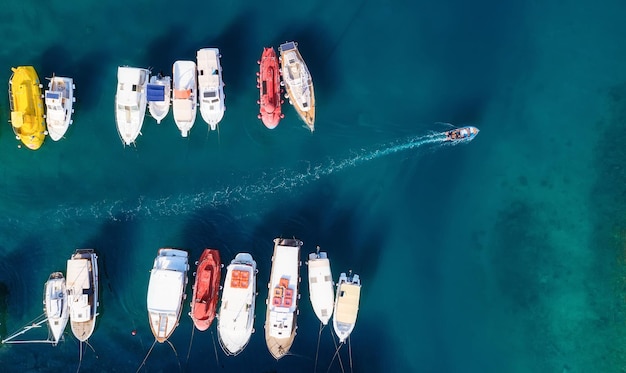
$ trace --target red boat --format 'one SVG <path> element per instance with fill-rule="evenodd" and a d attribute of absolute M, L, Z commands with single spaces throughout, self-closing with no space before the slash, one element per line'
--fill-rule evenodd
<path fill-rule="evenodd" d="M 196 328 L 201 331 L 207 330 L 215 317 L 221 278 L 221 263 L 219 251 L 214 249 L 205 249 L 197 263 L 197 269 L 195 275 L 195 282 L 193 288 L 193 295 L 190 315 Z"/>
<path fill-rule="evenodd" d="M 260 90 L 260 100 L 256 102 L 260 105 L 260 112 L 258 116 L 267 128 L 271 129 L 275 128 L 284 116 L 281 111 L 281 105 L 283 102 L 281 98 L 280 71 L 278 60 L 275 52 L 273 48 L 264 48 L 261 60 L 257 62 L 260 66 L 260 71 L 257 75 L 257 86 Z"/>

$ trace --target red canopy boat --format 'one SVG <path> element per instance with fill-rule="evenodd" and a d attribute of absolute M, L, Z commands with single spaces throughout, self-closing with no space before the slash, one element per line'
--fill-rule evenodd
<path fill-rule="evenodd" d="M 195 282 L 193 288 L 193 295 L 190 315 L 196 328 L 201 331 L 207 330 L 215 317 L 221 278 L 221 263 L 219 251 L 214 249 L 205 249 L 197 263 L 197 269 L 195 275 Z"/>
<path fill-rule="evenodd" d="M 260 106 L 260 112 L 258 116 L 267 128 L 271 129 L 275 128 L 284 116 L 281 112 L 281 105 L 283 102 L 281 98 L 280 71 L 278 60 L 275 52 L 273 48 L 264 48 L 261 60 L 257 62 L 260 64 L 260 71 L 257 75 L 257 86 L 260 90 L 260 100 L 257 102 Z"/>

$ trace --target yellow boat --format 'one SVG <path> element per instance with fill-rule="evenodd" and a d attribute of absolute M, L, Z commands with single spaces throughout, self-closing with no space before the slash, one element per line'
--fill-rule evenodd
<path fill-rule="evenodd" d="M 20 66 L 16 68 L 12 68 L 13 74 L 9 81 L 9 97 L 11 112 L 10 121 L 17 138 L 29 149 L 36 150 L 40 148 L 44 141 L 46 133 L 44 118 L 44 112 L 40 81 L 35 70 L 32 66 Z"/>

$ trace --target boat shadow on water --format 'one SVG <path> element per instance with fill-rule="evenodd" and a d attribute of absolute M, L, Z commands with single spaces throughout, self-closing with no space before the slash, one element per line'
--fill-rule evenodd
<path fill-rule="evenodd" d="M 136 243 L 136 222 L 124 215 L 117 215 L 114 219 L 104 221 L 94 235 L 82 242 L 82 247 L 94 248 L 98 256 L 99 278 L 99 303 L 97 310 L 96 326 L 93 335 L 89 340 L 90 346 L 82 346 L 83 359 L 82 364 L 84 370 L 93 369 L 97 366 L 124 366 L 136 356 L 140 356 L 145 353 L 144 344 L 139 327 L 145 324 L 144 306 L 141 302 L 143 289 L 137 289 L 135 277 L 138 272 L 133 257 L 137 254 L 130 249 L 139 247 Z M 109 340 L 115 340 L 114 347 L 109 344 Z M 145 335 L 149 334 L 149 329 L 146 324 Z M 93 360 L 90 356 L 95 356 L 97 360 Z M 140 334 L 135 336 L 131 333 Z"/>
<path fill-rule="evenodd" d="M 298 49 L 310 73 L 314 88 L 315 96 L 317 101 L 316 105 L 321 102 L 331 102 L 338 91 L 337 87 L 343 85 L 343 77 L 338 73 L 336 56 L 335 51 L 336 45 L 333 41 L 333 37 L 328 30 L 323 27 L 318 23 L 294 23 L 277 34 L 279 44 L 291 40 L 298 42 Z"/>
<path fill-rule="evenodd" d="M 100 78 L 111 70 L 109 54 L 104 50 L 96 50 L 88 53 L 76 60 L 67 58 L 72 55 L 63 45 L 58 44 L 45 49 L 41 54 L 38 60 L 36 67 L 39 74 L 40 82 L 44 87 L 47 83 L 45 78 L 53 75 L 62 76 L 73 78 L 76 89 L 76 98 L 78 113 L 82 111 L 87 111 L 95 107 L 103 96 L 108 93 L 103 92 L 105 80 Z M 114 86 L 108 87 L 113 90 Z"/>
<path fill-rule="evenodd" d="M 289 238 L 294 236 L 303 241 L 300 260 L 304 263 L 309 252 L 314 252 L 318 244 L 330 257 L 335 282 L 340 272 L 352 269 L 366 279 L 371 278 L 377 272 L 380 261 L 383 234 L 386 230 L 386 222 L 381 218 L 370 216 L 359 216 L 354 212 L 356 207 L 349 202 L 338 204 L 341 196 L 328 185 L 319 184 L 307 194 L 282 199 L 281 206 L 265 212 L 258 220 L 259 224 L 253 227 L 252 237 L 280 237 Z M 285 359 L 290 369 L 308 371 L 314 368 L 320 321 L 316 317 L 309 301 L 309 292 L 306 279 L 307 269 L 303 266 L 301 270 L 301 298 L 298 305 L 297 334 L 288 355 L 293 355 Z M 363 306 L 352 342 L 356 371 L 363 371 L 364 366 L 360 357 L 364 350 L 376 352 L 375 342 L 356 336 L 368 334 L 372 331 L 365 329 L 368 310 Z M 271 238 L 260 247 L 256 247 L 253 253 L 259 264 L 259 284 L 266 284 L 270 272 L 272 251 Z M 317 366 L 319 371 L 325 371 L 335 352 L 335 347 L 328 336 L 333 326 L 329 324 L 323 331 Z M 265 310 L 264 300 L 268 297 L 267 287 L 260 285 L 257 300 L 259 306 L 256 324 L 257 334 L 264 334 Z M 257 354 L 260 369 L 269 369 L 277 364 L 268 351 L 260 335 L 255 335 L 262 345 L 254 345 L 260 350 Z M 368 298 L 367 283 L 363 289 L 362 299 L 365 307 Z M 376 362 L 368 362 L 368 367 L 376 366 Z M 367 368 L 365 371 L 380 371 Z M 349 369 L 345 360 L 344 366 Z M 282 358 L 279 364 L 284 364 Z"/>

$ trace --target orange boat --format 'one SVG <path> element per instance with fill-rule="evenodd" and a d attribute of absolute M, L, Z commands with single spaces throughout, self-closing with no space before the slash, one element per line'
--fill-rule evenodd
<path fill-rule="evenodd" d="M 267 128 L 271 129 L 275 128 L 284 116 L 281 111 L 281 105 L 283 102 L 281 98 L 280 71 L 277 57 L 273 48 L 264 48 L 261 60 L 257 62 L 260 66 L 260 71 L 257 75 L 257 86 L 260 90 L 260 100 L 256 102 L 260 105 L 260 112 L 258 116 Z"/>
<path fill-rule="evenodd" d="M 193 288 L 193 295 L 190 315 L 196 328 L 201 331 L 207 330 L 215 317 L 221 278 L 221 263 L 219 251 L 214 249 L 205 249 L 197 263 L 197 269 L 195 275 L 195 282 Z"/>

